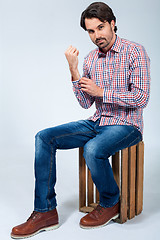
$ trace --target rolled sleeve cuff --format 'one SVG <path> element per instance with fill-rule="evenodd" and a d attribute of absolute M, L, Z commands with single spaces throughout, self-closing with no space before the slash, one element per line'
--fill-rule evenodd
<path fill-rule="evenodd" d="M 113 90 L 105 89 L 104 88 L 103 97 L 103 102 L 106 103 L 113 103 L 113 93 L 114 91 Z"/>
<path fill-rule="evenodd" d="M 79 83 L 80 79 L 79 79 L 75 81 L 72 81 L 73 86 L 77 89 L 80 89 L 81 88 Z"/>

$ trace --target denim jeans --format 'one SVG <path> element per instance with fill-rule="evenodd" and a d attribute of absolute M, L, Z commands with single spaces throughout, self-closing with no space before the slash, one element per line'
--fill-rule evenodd
<path fill-rule="evenodd" d="M 44 129 L 36 134 L 35 141 L 35 198 L 34 209 L 35 211 L 44 212 L 54 209 L 57 205 L 55 189 L 56 179 L 56 149 L 71 149 L 79 147 L 84 147 L 84 157 L 87 165 L 90 170 L 92 178 L 99 192 L 100 198 L 100 205 L 104 207 L 110 207 L 116 204 L 119 200 L 119 189 L 114 179 L 113 172 L 108 158 L 119 150 L 137 144 L 143 137 L 136 127 L 124 125 L 115 125 L 99 126 L 99 119 L 95 122 L 88 120 L 83 120 L 72 122 L 51 128 Z"/>

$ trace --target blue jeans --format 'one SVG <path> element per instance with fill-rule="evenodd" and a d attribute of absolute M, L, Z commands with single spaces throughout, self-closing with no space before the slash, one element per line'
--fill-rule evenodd
<path fill-rule="evenodd" d="M 119 200 L 119 189 L 114 179 L 112 170 L 108 158 L 116 152 L 122 149 L 138 143 L 142 138 L 142 136 L 135 126 L 119 125 L 115 125 L 99 126 L 99 119 L 95 122 L 88 120 L 82 120 L 65 124 L 51 128 L 45 129 L 37 133 L 35 139 L 35 204 L 34 211 L 45 212 L 53 209 L 57 206 L 55 189 L 56 179 L 56 149 L 71 149 L 79 147 L 84 147 L 84 157 L 87 165 L 90 170 L 92 178 L 99 192 L 100 198 L 100 205 L 104 207 L 110 207 L 116 204 Z"/>

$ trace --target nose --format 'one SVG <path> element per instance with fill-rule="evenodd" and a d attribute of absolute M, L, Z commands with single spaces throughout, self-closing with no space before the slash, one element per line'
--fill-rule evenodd
<path fill-rule="evenodd" d="M 100 35 L 98 31 L 95 31 L 95 37 L 96 39 L 101 37 L 100 36 Z"/>

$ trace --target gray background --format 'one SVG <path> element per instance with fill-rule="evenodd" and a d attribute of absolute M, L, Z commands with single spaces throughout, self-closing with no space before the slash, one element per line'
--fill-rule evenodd
<path fill-rule="evenodd" d="M 45 0 L 0 0 L 0 129 L 0 224 L 1 228 L 0 235 L 3 240 L 10 239 L 9 235 L 12 227 L 25 221 L 33 211 L 34 187 L 34 136 L 39 130 L 74 120 L 84 119 L 93 114 L 95 107 L 85 110 L 80 107 L 73 93 L 68 66 L 64 53 L 67 47 L 71 44 L 79 49 L 79 70 L 82 74 L 83 57 L 91 50 L 95 48 L 87 33 L 78 26 L 81 13 L 92 1 L 86 0 L 77 1 L 71 0 L 63 1 Z M 160 0 L 109 0 L 105 2 L 112 8 L 117 19 L 118 32 L 119 36 L 142 44 L 146 49 L 151 60 L 151 94 L 150 101 L 144 112 L 145 167 L 144 174 L 144 210 L 141 215 L 123 225 L 112 223 L 105 227 L 100 229 L 88 231 L 79 228 L 79 219 L 84 215 L 78 212 L 78 150 L 57 151 L 57 182 L 58 208 L 61 226 L 58 230 L 37 235 L 33 239 L 61 239 L 67 236 L 71 239 L 90 238 L 95 239 L 99 238 L 122 239 L 134 239 L 138 237 L 142 239 L 158 239 L 160 210 L 159 205 L 160 200 L 159 175 L 160 168 L 159 120 L 160 115 L 159 106 L 159 57 L 160 52 L 159 47 Z"/>

